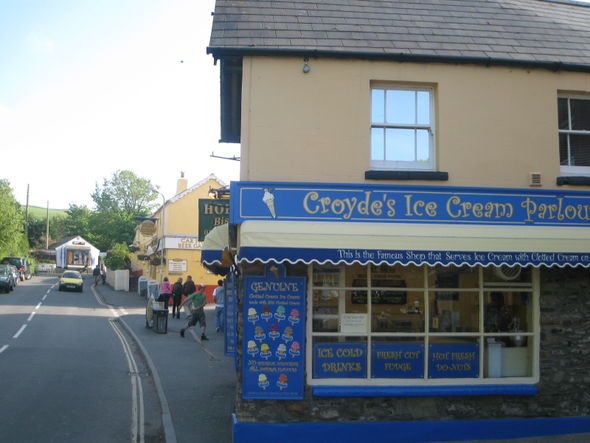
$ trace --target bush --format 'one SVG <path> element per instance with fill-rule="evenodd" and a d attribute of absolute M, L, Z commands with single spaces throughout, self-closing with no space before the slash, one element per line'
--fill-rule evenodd
<path fill-rule="evenodd" d="M 104 261 L 109 270 L 126 270 L 130 269 L 130 253 L 128 247 L 125 243 L 118 243 L 113 246 L 113 248 L 107 252 L 107 255 Z"/>

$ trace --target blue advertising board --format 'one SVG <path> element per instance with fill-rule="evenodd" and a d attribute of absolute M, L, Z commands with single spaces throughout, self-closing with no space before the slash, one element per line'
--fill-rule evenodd
<path fill-rule="evenodd" d="M 358 184 L 296 183 L 266 182 L 231 182 L 230 223 L 238 224 L 248 220 L 282 220 L 313 221 L 435 223 L 508 225 L 577 226 L 590 227 L 590 193 L 580 191 L 450 187 Z"/>
<path fill-rule="evenodd" d="M 225 293 L 224 310 L 224 333 L 225 337 L 224 344 L 224 352 L 226 356 L 236 356 L 237 332 L 237 301 L 236 280 L 234 274 L 229 274 L 226 278 L 224 284 Z"/>
<path fill-rule="evenodd" d="M 424 378 L 424 343 L 404 343 L 374 342 L 372 345 L 372 378 Z"/>
<path fill-rule="evenodd" d="M 313 378 L 366 378 L 367 370 L 367 344 L 364 342 L 350 342 L 346 343 L 332 342 L 316 342 L 313 346 Z"/>
<path fill-rule="evenodd" d="M 271 271 L 268 265 L 265 277 L 245 277 L 244 295 L 243 342 L 243 399 L 282 399 L 286 400 L 303 399 L 304 391 L 305 322 L 304 317 L 305 311 L 306 277 L 285 277 L 284 267 L 280 266 L 278 277 Z"/>
<path fill-rule="evenodd" d="M 479 375 L 479 343 L 434 343 L 430 344 L 429 361 L 429 378 L 477 378 Z"/>

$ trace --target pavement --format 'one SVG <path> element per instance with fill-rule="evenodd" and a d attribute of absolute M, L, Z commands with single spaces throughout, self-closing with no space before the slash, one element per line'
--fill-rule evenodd
<path fill-rule="evenodd" d="M 160 397 L 162 405 L 162 420 L 167 443 L 183 442 L 216 443 L 231 442 L 231 421 L 234 405 L 236 382 L 236 373 L 233 357 L 224 356 L 224 333 L 215 331 L 214 305 L 210 304 L 205 307 L 208 341 L 200 341 L 200 329 L 191 328 L 186 331 L 184 339 L 179 334 L 180 329 L 186 325 L 186 317 L 181 313 L 181 319 L 172 318 L 169 314 L 167 333 L 162 334 L 146 327 L 145 318 L 146 298 L 134 292 L 115 291 L 108 285 L 99 285 L 93 288 L 104 303 L 116 309 L 119 314 L 119 320 L 128 330 L 143 353 Z"/>

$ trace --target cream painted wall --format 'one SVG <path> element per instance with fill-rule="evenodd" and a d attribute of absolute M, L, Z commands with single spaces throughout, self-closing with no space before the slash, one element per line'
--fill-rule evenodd
<path fill-rule="evenodd" d="M 198 200 L 209 198 L 208 194 L 209 188 L 222 188 L 224 184 L 210 178 L 194 189 L 178 195 L 168 200 L 163 211 L 164 217 L 164 227 L 165 235 L 180 235 L 197 236 L 199 227 L 198 212 Z M 219 277 L 210 273 L 200 264 L 201 250 L 173 249 L 165 249 L 166 259 L 187 260 L 187 272 L 180 274 L 169 274 L 168 269 L 168 263 L 164 264 L 162 276 L 168 276 L 170 281 L 174 282 L 178 277 L 182 277 L 184 282 L 187 275 L 191 275 L 196 284 L 203 283 L 209 285 L 216 285 Z M 150 265 L 149 261 L 140 261 L 136 259 L 137 254 L 144 254 L 146 251 L 138 251 L 132 261 L 134 270 L 142 269 L 144 276 L 150 279 L 159 280 L 160 274 L 160 267 Z M 156 235 L 160 237 L 160 224 L 162 208 L 160 207 L 152 216 L 159 219 L 156 223 Z M 147 243 L 141 239 L 141 233 L 136 233 L 135 243 L 143 245 Z"/>
<path fill-rule="evenodd" d="M 573 91 L 590 93 L 590 74 L 464 65 L 425 64 L 352 60 L 310 59 L 311 73 L 302 73 L 303 60 L 298 58 L 244 57 L 243 69 L 241 180 L 340 182 L 365 183 L 364 172 L 369 169 L 370 139 L 370 84 L 376 81 L 434 86 L 436 113 L 436 150 L 438 170 L 449 172 L 449 181 L 413 181 L 409 184 L 525 188 L 529 186 L 529 172 L 541 172 L 543 188 L 556 188 L 555 179 L 560 176 L 557 125 L 557 91 Z M 379 183 L 409 183 L 405 181 L 379 181 Z"/>

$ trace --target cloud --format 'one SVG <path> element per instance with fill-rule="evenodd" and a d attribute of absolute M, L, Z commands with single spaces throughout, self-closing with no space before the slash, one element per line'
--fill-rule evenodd
<path fill-rule="evenodd" d="M 55 47 L 54 41 L 50 39 L 44 37 L 34 32 L 32 32 L 27 35 L 26 40 L 28 46 L 34 53 L 49 54 L 53 54 Z"/>

